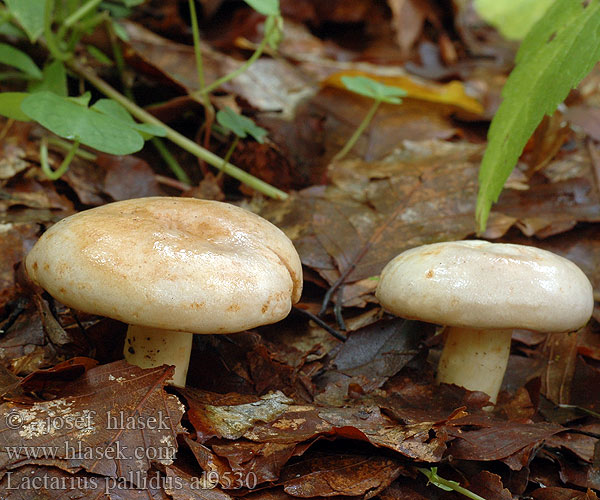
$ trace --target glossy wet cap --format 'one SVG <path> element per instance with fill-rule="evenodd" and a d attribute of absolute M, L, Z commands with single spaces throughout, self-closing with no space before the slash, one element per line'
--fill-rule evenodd
<path fill-rule="evenodd" d="M 582 271 L 571 261 L 547 251 L 523 245 L 491 243 L 484 241 L 473 240 L 431 244 L 405 251 L 388 263 L 382 271 L 376 294 L 383 307 L 398 316 L 451 326 L 478 328 L 521 328 L 549 332 L 564 332 L 578 329 L 588 321 L 592 313 L 594 300 L 592 286 Z"/>
<path fill-rule="evenodd" d="M 198 333 L 230 333 L 281 320 L 289 313 L 292 304 L 298 301 L 302 290 L 302 271 L 299 257 L 292 243 L 281 230 L 261 217 L 238 207 L 221 202 L 184 198 L 157 197 L 136 199 L 113 203 L 78 213 L 59 222 L 44 233 L 26 258 L 26 269 L 31 278 L 61 302 L 81 311 L 110 317 L 132 324 Z"/>

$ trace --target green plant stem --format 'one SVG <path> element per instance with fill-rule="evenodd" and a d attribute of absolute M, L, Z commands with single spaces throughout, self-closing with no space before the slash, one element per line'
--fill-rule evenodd
<path fill-rule="evenodd" d="M 375 101 L 362 121 L 352 135 L 348 140 L 342 149 L 333 157 L 333 161 L 338 161 L 342 159 L 352 148 L 364 131 L 371 121 L 382 101 L 380 100 L 375 100 Z"/>
<path fill-rule="evenodd" d="M 236 135 L 234 140 L 225 155 L 223 162 L 225 164 L 228 162 L 232 154 L 237 146 L 239 142 L 239 136 Z"/>
<path fill-rule="evenodd" d="M 65 19 L 62 24 L 61 29 L 64 28 L 65 30 L 70 28 L 78 22 L 81 18 L 85 16 L 97 7 L 103 0 L 88 0 L 88 1 Z"/>
<path fill-rule="evenodd" d="M 96 75 L 93 71 L 89 70 L 75 60 L 71 60 L 67 62 L 69 68 L 87 80 L 99 90 L 108 97 L 113 99 L 121 104 L 134 116 L 142 122 L 160 126 L 165 129 L 167 138 L 195 156 L 202 159 L 211 165 L 259 192 L 270 197 L 283 200 L 288 198 L 288 194 L 229 163 L 223 164 L 223 159 L 194 142 L 168 126 L 128 99 Z"/>
<path fill-rule="evenodd" d="M 223 76 L 204 88 L 194 93 L 195 94 L 208 94 L 225 83 L 235 78 L 247 70 L 262 54 L 268 42 L 270 36 L 277 27 L 276 23 L 272 23 L 269 31 L 264 36 L 261 42 L 255 51 L 248 60 L 235 70 L 228 74 Z"/>
<path fill-rule="evenodd" d="M 201 94 L 201 102 L 205 110 L 205 123 L 204 146 L 208 146 L 215 114 L 214 108 L 210 100 L 209 93 L 204 92 L 205 86 L 205 81 L 200 36 L 195 5 L 195 0 L 188 0 L 191 22 L 194 45 L 194 50 L 196 62 L 196 67 L 198 76 L 199 90 Z"/>
<path fill-rule="evenodd" d="M 131 86 L 128 81 L 125 74 L 125 65 L 123 53 L 112 23 L 110 18 L 107 18 L 105 25 L 106 30 L 110 43 L 114 60 L 121 82 L 124 94 L 126 98 L 134 102 L 134 98 Z"/>
<path fill-rule="evenodd" d="M 109 19 L 109 15 L 107 11 L 103 11 L 76 25 L 73 30 L 76 35 L 78 42 L 81 38 L 81 35 L 87 32 L 92 31 L 95 27 Z"/>
<path fill-rule="evenodd" d="M 64 158 L 59 168 L 54 171 L 51 168 L 48 161 L 48 152 L 47 141 L 43 138 L 40 147 L 40 160 L 41 168 L 43 172 L 49 180 L 57 180 L 67 171 L 79 147 L 79 141 L 75 140 L 72 145 L 67 154 Z"/>
<path fill-rule="evenodd" d="M 55 146 L 67 152 L 71 150 L 73 143 L 57 137 L 47 137 L 47 143 Z M 75 156 L 76 156 L 88 161 L 94 161 L 97 159 L 97 155 L 84 150 L 80 148 L 76 150 Z"/>
<path fill-rule="evenodd" d="M 430 475 L 432 471 L 424 468 L 416 468 L 428 477 L 431 483 L 439 487 L 438 484 L 455 491 L 473 500 L 486 500 L 485 498 L 480 496 L 461 486 L 454 481 L 448 480 L 441 477 L 434 473 L 434 479 L 432 479 Z"/>
<path fill-rule="evenodd" d="M 203 67 L 203 61 L 200 43 L 199 29 L 195 5 L 195 0 L 188 0 L 194 45 L 194 50 L 196 62 L 196 66 L 198 75 L 199 89 L 203 94 L 205 98 L 205 101 L 208 100 L 208 93 L 204 93 L 205 83 Z"/>
<path fill-rule="evenodd" d="M 179 181 L 191 187 L 191 180 L 187 174 L 180 165 L 161 139 L 157 137 L 153 137 L 151 140 L 152 143 L 171 170 Z"/>
<path fill-rule="evenodd" d="M 53 13 L 55 4 L 54 0 L 46 0 L 45 8 L 44 27 L 44 36 L 47 48 L 53 57 L 61 61 L 65 61 L 71 58 L 73 54 L 63 51 L 59 46 L 59 42 L 52 31 Z"/>

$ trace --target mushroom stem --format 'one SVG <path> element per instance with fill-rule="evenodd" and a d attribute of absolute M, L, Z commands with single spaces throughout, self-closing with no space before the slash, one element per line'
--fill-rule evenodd
<path fill-rule="evenodd" d="M 124 356 L 128 363 L 144 368 L 149 368 L 166 364 L 175 366 L 175 371 L 172 381 L 173 385 L 181 387 L 185 386 L 193 340 L 193 333 L 173 331 L 156 328 L 130 325 L 128 329 L 124 347 Z"/>
<path fill-rule="evenodd" d="M 472 391 L 480 391 L 490 395 L 490 402 L 495 403 L 497 398 L 509 358 L 512 329 L 498 329 L 492 330 L 449 327 L 447 331 L 447 339 L 438 365 L 437 382 L 442 383 L 455 384 Z"/>

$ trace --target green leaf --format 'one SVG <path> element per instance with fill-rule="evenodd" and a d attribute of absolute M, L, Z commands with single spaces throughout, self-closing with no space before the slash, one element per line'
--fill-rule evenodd
<path fill-rule="evenodd" d="M 586 4 L 580 0 L 557 0 L 532 29 L 524 40 L 517 56 L 517 65 L 510 75 L 502 91 L 503 101 L 492 121 L 488 134 L 488 144 L 480 167 L 479 186 L 476 214 L 480 233 L 485 229 L 491 206 L 498 198 L 526 143 L 545 114 L 551 115 L 572 89 L 589 73 L 600 57 L 600 0 L 592 0 Z"/>
<path fill-rule="evenodd" d="M 6 116 L 6 117 L 21 121 L 31 121 L 29 116 L 24 113 L 21 109 L 21 102 L 30 94 L 21 92 L 4 92 L 0 94 L 0 115 Z"/>
<path fill-rule="evenodd" d="M 110 116 L 103 114 L 79 104 L 79 102 L 85 102 L 85 98 L 77 100 L 62 97 L 47 91 L 43 91 L 30 95 L 23 100 L 21 108 L 27 115 L 60 137 L 71 140 L 78 140 L 83 144 L 103 152 L 118 155 L 130 154 L 140 150 L 144 143 L 142 136 L 130 126 Z"/>
<path fill-rule="evenodd" d="M 46 0 L 5 0 L 5 4 L 10 12 L 18 22 L 28 36 L 29 40 L 33 43 L 41 36 L 44 28 L 44 17 Z"/>
<path fill-rule="evenodd" d="M 83 107 L 87 107 L 88 106 L 91 99 L 91 92 L 88 91 L 83 94 L 79 96 L 75 97 L 67 97 L 67 100 L 75 103 Z"/>
<path fill-rule="evenodd" d="M 35 79 L 41 79 L 43 76 L 41 71 L 31 58 L 28 55 L 12 46 L 4 43 L 0 43 L 0 63 L 16 68 L 20 70 L 27 75 Z"/>
<path fill-rule="evenodd" d="M 62 62 L 58 60 L 54 60 L 49 64 L 44 67 L 42 80 L 31 82 L 28 89 L 31 93 L 47 90 L 61 96 L 66 97 L 68 93 L 67 86 L 67 79 L 66 70 Z"/>
<path fill-rule="evenodd" d="M 280 16 L 280 11 L 279 0 L 244 0 L 248 5 L 261 14 L 267 16 Z"/>
<path fill-rule="evenodd" d="M 11 38 L 19 39 L 23 39 L 27 36 L 25 32 L 17 25 L 7 21 L 5 21 L 0 24 L 0 35 Z"/>
<path fill-rule="evenodd" d="M 129 42 L 130 38 L 129 34 L 126 29 L 117 22 L 111 19 L 112 21 L 112 26 L 116 35 L 121 41 L 125 42 Z"/>
<path fill-rule="evenodd" d="M 445 491 L 452 491 L 456 489 L 456 486 L 460 486 L 458 482 L 447 480 L 443 480 L 447 483 L 453 484 L 452 486 L 442 483 L 440 478 L 437 473 L 437 467 L 431 467 L 429 470 L 424 468 L 417 469 L 427 476 L 429 483 L 433 484 L 439 488 Z"/>
<path fill-rule="evenodd" d="M 99 5 L 98 9 L 102 11 L 107 11 L 110 15 L 111 20 L 114 19 L 123 19 L 129 17 L 132 13 L 131 9 L 123 5 L 118 4 L 112 2 L 104 1 Z"/>
<path fill-rule="evenodd" d="M 267 130 L 255 124 L 254 121 L 247 117 L 238 114 L 229 107 L 225 107 L 224 109 L 217 112 L 216 117 L 219 124 L 223 127 L 231 131 L 240 138 L 246 138 L 249 133 L 257 142 L 262 143 L 264 142 L 264 137 L 268 134 Z"/>
<path fill-rule="evenodd" d="M 358 76 L 354 77 L 348 76 L 342 76 L 341 80 L 346 89 L 358 94 L 383 102 L 395 104 L 400 104 L 402 101 L 400 97 L 407 95 L 406 91 L 399 87 L 389 86 L 367 77 L 363 76 Z"/>
<path fill-rule="evenodd" d="M 499 30 L 504 37 L 508 39 L 520 40 L 524 38 L 535 23 L 553 3 L 556 0 L 474 0 L 474 6 L 480 16 L 487 22 Z"/>
<path fill-rule="evenodd" d="M 136 122 L 126 109 L 120 104 L 118 102 L 111 99 L 99 99 L 91 108 L 91 109 L 120 121 L 124 124 L 138 131 L 144 138 L 146 140 L 154 136 L 158 136 L 162 137 L 166 136 L 166 130 L 162 126 L 150 124 L 144 124 Z"/>
<path fill-rule="evenodd" d="M 143 4 L 146 0 L 121 0 L 121 2 L 126 6 L 124 7 L 130 8 Z"/>

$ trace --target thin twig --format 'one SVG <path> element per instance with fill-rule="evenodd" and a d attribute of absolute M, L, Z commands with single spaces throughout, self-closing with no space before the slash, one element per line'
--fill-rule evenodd
<path fill-rule="evenodd" d="M 319 326 L 324 329 L 329 333 L 335 338 L 343 342 L 347 340 L 346 336 L 337 330 L 330 326 L 324 321 L 320 318 L 312 313 L 304 309 L 296 307 L 293 307 L 293 311 L 302 314 L 306 316 L 312 320 Z"/>
<path fill-rule="evenodd" d="M 418 186 L 416 186 L 408 193 L 403 203 L 400 203 L 380 227 L 376 229 L 372 235 L 365 243 L 361 249 L 357 253 L 348 266 L 341 274 L 339 278 L 335 281 L 327 291 L 324 297 L 321 308 L 318 315 L 322 317 L 325 313 L 334 293 L 345 281 L 354 270 L 361 260 L 372 247 L 372 246 L 378 242 L 387 228 L 399 215 L 410 202 Z"/>

